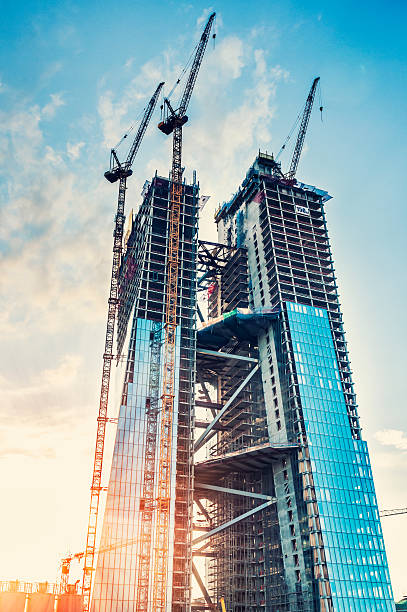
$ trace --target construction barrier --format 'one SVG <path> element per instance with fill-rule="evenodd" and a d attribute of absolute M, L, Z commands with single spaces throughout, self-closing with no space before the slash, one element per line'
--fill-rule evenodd
<path fill-rule="evenodd" d="M 55 604 L 55 595 L 51 593 L 44 593 L 37 592 L 28 595 L 28 601 L 27 612 L 54 612 Z"/>
<path fill-rule="evenodd" d="M 83 596 L 76 594 L 67 593 L 59 596 L 58 601 L 57 608 L 57 612 L 82 612 L 83 608 Z"/>
<path fill-rule="evenodd" d="M 22 592 L 0 592 L 0 612 L 24 612 L 26 598 L 26 594 Z"/>

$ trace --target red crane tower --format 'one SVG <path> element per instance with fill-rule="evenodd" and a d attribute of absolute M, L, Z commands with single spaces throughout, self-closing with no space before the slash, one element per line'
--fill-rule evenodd
<path fill-rule="evenodd" d="M 83 585 L 84 607 L 85 612 L 89 611 L 94 560 L 96 548 L 96 538 L 100 493 L 102 489 L 101 483 L 106 424 L 108 420 L 107 415 L 111 365 L 113 357 L 113 345 L 116 314 L 118 303 L 118 278 L 122 249 L 122 240 L 125 217 L 124 213 L 127 178 L 132 174 L 131 168 L 156 105 L 159 95 L 164 83 L 160 83 L 148 104 L 125 162 L 121 164 L 114 149 L 111 152 L 111 161 L 110 168 L 105 174 L 106 179 L 111 183 L 119 181 L 119 190 L 114 232 L 113 255 L 110 290 L 108 302 L 108 311 L 100 397 L 93 471 L 89 515 L 83 573 Z"/>
<path fill-rule="evenodd" d="M 213 12 L 209 17 L 197 47 L 185 88 L 178 110 L 174 110 L 169 100 L 165 98 L 164 107 L 167 118 L 157 126 L 165 134 L 173 133 L 173 142 L 168 248 L 165 322 L 165 336 L 163 350 L 163 382 L 161 400 L 161 413 L 159 437 L 158 467 L 156 471 L 154 462 L 146 461 L 144 467 L 144 482 L 150 483 L 143 491 L 143 507 L 140 518 L 141 550 L 138 561 L 137 612 L 145 612 L 148 608 L 148 602 L 150 559 L 152 532 L 152 506 L 156 506 L 156 514 L 153 569 L 151 590 L 152 596 L 152 611 L 157 612 L 164 612 L 166 603 L 169 534 L 172 433 L 174 401 L 174 387 L 178 291 L 179 245 L 179 228 L 182 193 L 182 127 L 188 120 L 186 113 L 208 41 L 215 15 Z M 156 500 L 151 498 L 154 493 L 154 488 L 151 484 L 157 475 Z M 154 434 L 151 429 L 158 426 L 157 419 L 150 424 L 150 434 Z"/>

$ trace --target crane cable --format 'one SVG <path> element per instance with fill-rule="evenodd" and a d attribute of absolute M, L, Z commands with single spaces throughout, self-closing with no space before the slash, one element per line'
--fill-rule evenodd
<path fill-rule="evenodd" d="M 323 122 L 323 118 L 322 114 L 323 110 L 322 93 L 321 82 L 320 80 L 318 83 L 319 102 L 319 108 L 320 112 L 321 122 Z"/>
<path fill-rule="evenodd" d="M 277 161 L 291 138 L 303 114 L 305 108 L 305 104 L 304 104 L 295 121 L 289 133 L 275 158 L 276 162 Z"/>
<path fill-rule="evenodd" d="M 192 52 L 180 74 L 173 86 L 167 95 L 162 94 L 162 102 L 160 106 L 161 116 L 161 121 L 165 120 L 165 107 L 164 102 L 165 98 L 170 99 L 178 86 L 181 82 L 193 60 L 199 43 L 197 43 L 194 48 Z"/>
<path fill-rule="evenodd" d="M 393 515 L 407 514 L 407 508 L 396 508 L 398 509 L 381 510 L 379 513 L 380 517 L 395 516 Z"/>
<path fill-rule="evenodd" d="M 305 110 L 306 102 L 305 102 L 300 111 L 289 133 L 275 158 L 276 162 L 282 153 L 285 149 L 295 130 Z M 320 103 L 319 109 L 321 113 L 321 121 L 323 121 L 322 116 L 323 107 L 322 102 L 322 97 L 320 81 L 319 80 L 317 85 L 319 94 L 319 105 Z"/>
<path fill-rule="evenodd" d="M 147 106 L 145 106 L 139 113 L 136 117 L 136 118 L 133 124 L 131 124 L 127 131 L 124 134 L 118 142 L 113 148 L 112 150 L 117 151 L 118 148 L 123 142 L 131 133 L 144 115 L 146 111 Z"/>
<path fill-rule="evenodd" d="M 174 92 L 183 79 L 191 64 L 195 55 L 199 42 L 195 46 L 190 55 L 185 65 L 170 91 L 165 97 L 171 99 Z M 136 118 L 135 121 L 124 134 L 118 142 L 112 149 L 116 152 L 118 148 L 134 129 L 136 125 L 144 114 L 147 107 L 144 107 Z M 212 36 L 215 45 L 216 34 L 215 32 Z M 163 108 L 163 104 L 160 104 L 161 113 L 162 115 Z M 162 93 L 162 101 L 164 98 L 164 93 Z"/>
<path fill-rule="evenodd" d="M 199 43 L 197 43 L 194 48 L 189 57 L 186 64 L 182 70 L 178 78 L 174 84 L 172 88 L 166 97 L 170 99 L 175 90 L 178 86 L 185 75 L 194 58 Z"/>

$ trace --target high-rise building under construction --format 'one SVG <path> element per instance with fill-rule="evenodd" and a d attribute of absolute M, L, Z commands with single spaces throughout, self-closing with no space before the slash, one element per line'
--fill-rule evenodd
<path fill-rule="evenodd" d="M 325 191 L 285 178 L 272 156 L 259 153 L 235 197 L 217 210 L 218 242 L 198 241 L 198 184 L 183 184 L 179 234 L 178 313 L 168 541 L 168 566 L 166 572 L 166 609 L 178 612 L 217 609 L 223 596 L 227 612 L 265 611 L 334 612 L 366 612 L 395 610 L 368 453 L 360 429 L 323 206 L 329 197 Z M 127 347 L 126 369 L 92 601 L 93 612 L 152 611 L 154 564 L 156 497 L 165 317 L 171 180 L 157 176 L 145 187 L 143 202 L 127 234 L 119 285 L 118 355 Z M 207 314 L 197 306 L 199 292 L 207 297 Z M 200 591 L 190 586 L 194 574 Z"/>
<path fill-rule="evenodd" d="M 151 182 L 145 184 L 143 201 L 139 211 L 131 221 L 121 265 L 118 291 L 121 298 L 118 321 L 118 355 L 126 346 L 127 354 L 119 416 L 92 599 L 92 611 L 97 612 L 151 610 L 152 570 L 154 563 L 154 538 L 156 505 L 162 380 L 163 376 L 166 299 L 166 278 L 170 224 L 171 180 L 155 176 Z M 168 533 L 164 534 L 168 547 L 168 567 L 165 578 L 166 592 L 166 609 L 181 611 L 189 609 L 191 594 L 191 560 L 193 468 L 192 462 L 193 424 L 193 395 L 195 375 L 195 349 L 196 271 L 198 204 L 198 185 L 183 183 L 179 223 L 178 278 L 178 325 L 176 335 L 174 406 L 172 434 Z"/>
<path fill-rule="evenodd" d="M 215 416 L 194 445 L 197 452 L 206 442 L 208 457 L 195 463 L 195 497 L 204 503 L 211 531 L 196 539 L 203 544 L 210 534 L 206 566 L 208 593 L 215 600 L 224 595 L 228 610 L 306 611 L 385 611 L 395 610 L 367 446 L 362 439 L 324 211 L 325 202 L 331 197 L 323 190 L 285 178 L 273 157 L 260 152 L 235 196 L 216 212 L 219 247 L 204 245 L 218 265 L 207 264 L 213 274 L 209 288 L 209 319 L 197 332 L 197 379 L 204 393 L 211 387 L 216 390 L 213 407 Z"/>

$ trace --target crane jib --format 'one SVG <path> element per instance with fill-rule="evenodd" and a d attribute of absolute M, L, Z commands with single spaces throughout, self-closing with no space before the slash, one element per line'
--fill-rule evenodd
<path fill-rule="evenodd" d="M 112 149 L 112 155 L 116 163 L 114 167 L 111 166 L 109 170 L 104 173 L 105 178 L 110 182 L 113 183 L 121 178 L 128 177 L 132 175 L 131 167 L 140 145 L 148 125 L 157 103 L 158 97 L 165 82 L 161 82 L 157 87 L 147 106 L 143 117 L 141 121 L 135 137 L 131 146 L 125 162 L 120 165 L 115 149 Z"/>
<path fill-rule="evenodd" d="M 307 98 L 295 146 L 293 155 L 290 166 L 290 169 L 286 176 L 287 178 L 292 179 L 295 177 L 305 138 L 314 100 L 317 85 L 320 80 L 320 77 L 316 77 L 313 82 Z"/>
<path fill-rule="evenodd" d="M 157 127 L 164 133 L 173 135 L 171 186 L 169 201 L 167 272 L 162 376 L 161 413 L 160 428 L 154 420 L 154 433 L 157 437 L 158 446 L 157 465 L 144 462 L 144 475 L 156 483 L 155 498 L 156 510 L 154 536 L 151 526 L 142 523 L 152 521 L 151 513 L 141 513 L 141 531 L 144 535 L 143 550 L 153 550 L 153 560 L 150 566 L 150 555 L 139 553 L 137 561 L 137 574 L 140 578 L 137 594 L 136 612 L 147 612 L 150 608 L 156 612 L 165 612 L 167 605 L 167 588 L 170 547 L 169 531 L 170 527 L 172 466 L 172 437 L 174 405 L 176 388 L 175 369 L 178 291 L 180 222 L 183 199 L 182 172 L 182 127 L 188 119 L 185 113 L 192 93 L 207 44 L 215 13 L 209 17 L 197 48 L 185 89 L 178 111 L 174 111 L 168 99 L 164 100 L 170 116 Z M 151 603 L 147 596 L 151 593 Z M 153 571 L 149 572 L 152 565 Z"/>

